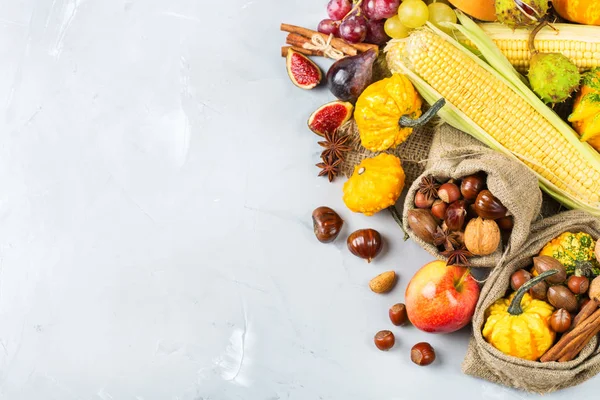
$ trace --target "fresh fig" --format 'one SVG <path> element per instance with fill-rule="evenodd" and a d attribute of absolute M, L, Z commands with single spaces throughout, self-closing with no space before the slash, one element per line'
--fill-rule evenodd
<path fill-rule="evenodd" d="M 289 77 L 295 85 L 303 89 L 311 89 L 317 86 L 322 81 L 322 73 L 319 67 L 306 56 L 297 52 L 292 49 L 289 49 L 286 59 L 286 66 Z"/>
<path fill-rule="evenodd" d="M 308 121 L 308 125 L 311 130 L 318 135 L 321 136 L 332 133 L 339 128 L 351 118 L 354 108 L 351 103 L 339 101 L 333 101 L 320 107 L 314 112 L 313 112 Z"/>
<path fill-rule="evenodd" d="M 377 55 L 373 48 L 357 55 L 343 58 L 335 62 L 330 68 L 327 73 L 327 84 L 330 91 L 340 100 L 355 103 L 360 95 L 372 81 L 372 75 L 373 65 Z"/>

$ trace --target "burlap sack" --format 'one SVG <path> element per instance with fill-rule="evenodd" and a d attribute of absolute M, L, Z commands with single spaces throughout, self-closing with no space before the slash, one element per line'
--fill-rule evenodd
<path fill-rule="evenodd" d="M 596 239 L 600 238 L 600 220 L 586 213 L 579 211 L 568 211 L 549 218 L 543 219 L 533 225 L 530 237 L 518 252 L 511 255 L 506 263 L 492 272 L 482 289 L 472 322 L 473 333 L 462 369 L 464 373 L 496 383 L 536 393 L 547 393 L 579 384 L 600 372 L 600 353 L 597 348 L 597 338 L 594 338 L 575 360 L 563 363 L 554 362 L 544 363 L 529 361 L 505 355 L 486 342 L 482 335 L 486 309 L 498 299 L 506 295 L 512 273 L 521 268 L 528 268 L 532 263 L 532 257 L 538 254 L 547 242 L 567 231 L 588 233 Z"/>
<path fill-rule="evenodd" d="M 472 137 L 448 125 L 444 124 L 437 129 L 433 138 L 426 169 L 421 176 L 432 175 L 440 180 L 457 179 L 482 171 L 487 173 L 487 187 L 503 204 L 514 218 L 514 227 L 509 240 L 505 249 L 499 247 L 496 252 L 488 256 L 474 257 L 469 260 L 474 267 L 494 267 L 500 262 L 504 254 L 510 249 L 519 249 L 529 236 L 531 224 L 538 218 L 542 201 L 542 196 L 536 176 L 525 166 L 499 153 L 488 148 Z M 436 247 L 423 241 L 415 235 L 408 225 L 407 218 L 407 211 L 414 208 L 414 198 L 418 188 L 420 177 L 412 183 L 405 198 L 403 216 L 404 227 L 411 237 L 433 256 L 441 260 L 445 260 Z"/>

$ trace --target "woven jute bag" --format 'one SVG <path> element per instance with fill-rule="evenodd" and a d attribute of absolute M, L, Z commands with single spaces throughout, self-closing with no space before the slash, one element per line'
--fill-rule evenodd
<path fill-rule="evenodd" d="M 414 200 L 421 177 L 432 175 L 439 180 L 459 179 L 483 170 L 487 175 L 487 185 L 492 194 L 500 200 L 514 218 L 514 226 L 505 250 L 500 247 L 491 255 L 470 258 L 471 265 L 477 267 L 495 267 L 511 249 L 519 249 L 529 236 L 531 225 L 539 216 L 542 203 L 542 195 L 536 176 L 524 165 L 498 152 L 492 150 L 470 136 L 444 123 L 437 128 L 432 141 L 425 172 L 411 184 L 404 202 L 403 223 L 408 234 L 427 251 L 438 259 L 445 260 L 436 247 L 417 237 L 408 225 L 407 216 L 408 211 L 415 208 Z"/>
<path fill-rule="evenodd" d="M 543 394 L 580 384 L 600 372 L 600 353 L 597 347 L 597 336 L 592 340 L 573 361 L 560 363 L 556 362 L 543 363 L 525 360 L 503 354 L 484 340 L 482 332 L 485 321 L 485 310 L 497 300 L 505 296 L 509 287 L 511 274 L 520 268 L 529 268 L 532 264 L 532 257 L 536 256 L 547 243 L 564 232 L 586 232 L 596 239 L 600 239 L 600 220 L 582 211 L 568 211 L 534 223 L 529 239 L 518 251 L 510 255 L 506 263 L 492 271 L 482 289 L 472 322 L 473 333 L 462 368 L 464 373 L 496 383 L 532 392 Z"/>

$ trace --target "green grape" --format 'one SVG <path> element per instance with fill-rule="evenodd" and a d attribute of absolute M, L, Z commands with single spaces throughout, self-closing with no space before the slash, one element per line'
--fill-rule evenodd
<path fill-rule="evenodd" d="M 398 10 L 398 17 L 401 23 L 405 26 L 409 28 L 417 28 L 423 26 L 427 21 L 429 17 L 429 10 L 427 5 L 421 0 L 404 0 Z"/>
<path fill-rule="evenodd" d="M 442 22 L 446 22 L 457 23 L 457 18 L 455 13 L 453 9 L 447 5 L 442 3 L 433 3 L 428 6 L 429 12 L 429 21 L 439 28 L 446 31 L 451 29 L 444 27 L 446 26 L 441 25 Z"/>
<path fill-rule="evenodd" d="M 389 18 L 385 21 L 384 29 L 387 35 L 394 39 L 399 39 L 407 37 L 410 33 L 410 29 L 403 25 L 400 21 L 397 15 Z"/>
<path fill-rule="evenodd" d="M 429 5 L 429 4 L 440 3 L 448 5 L 450 5 L 449 1 L 447 0 L 425 0 L 425 3 Z"/>

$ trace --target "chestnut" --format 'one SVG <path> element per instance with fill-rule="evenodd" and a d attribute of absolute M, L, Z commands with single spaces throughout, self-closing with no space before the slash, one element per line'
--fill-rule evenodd
<path fill-rule="evenodd" d="M 397 326 L 400 326 L 406 323 L 408 319 L 405 304 L 401 303 L 398 303 L 389 308 L 389 317 L 392 323 Z"/>
<path fill-rule="evenodd" d="M 513 229 L 514 225 L 514 220 L 512 216 L 507 216 L 500 218 L 496 221 L 500 229 L 504 231 L 510 231 Z"/>
<path fill-rule="evenodd" d="M 460 195 L 461 195 L 460 191 L 458 187 L 454 182 L 448 182 L 441 185 L 438 190 L 438 197 L 444 202 L 449 204 L 454 202 L 460 199 Z"/>
<path fill-rule="evenodd" d="M 430 364 L 434 361 L 436 357 L 435 352 L 431 345 L 425 342 L 421 342 L 413 346 L 411 350 L 411 360 L 416 364 L 422 366 L 426 366 Z"/>
<path fill-rule="evenodd" d="M 450 204 L 447 209 L 444 221 L 446 223 L 448 230 L 453 231 L 458 231 L 462 229 L 464 225 L 467 212 L 465 202 L 464 200 L 459 200 Z"/>
<path fill-rule="evenodd" d="M 467 200 L 475 200 L 478 194 L 484 189 L 486 185 L 486 181 L 485 174 L 481 173 L 476 174 L 467 176 L 462 181 L 460 190 L 463 197 Z"/>
<path fill-rule="evenodd" d="M 429 208 L 433 205 L 434 201 L 434 197 L 429 197 L 421 192 L 417 192 L 415 196 L 415 206 L 418 208 L 425 209 Z"/>
<path fill-rule="evenodd" d="M 343 225 L 343 221 L 337 213 L 333 209 L 323 206 L 315 209 L 312 214 L 313 226 L 314 234 L 319 241 L 323 243 L 328 243 L 334 241 L 339 234 Z"/>
<path fill-rule="evenodd" d="M 572 317 L 570 313 L 562 308 L 557 310 L 551 315 L 550 322 L 550 326 L 552 330 L 558 333 L 563 333 L 570 329 L 572 321 Z"/>
<path fill-rule="evenodd" d="M 383 246 L 383 241 L 379 232 L 373 229 L 361 229 L 350 234 L 347 240 L 347 246 L 351 253 L 360 258 L 366 259 L 369 264 L 381 251 Z"/>
<path fill-rule="evenodd" d="M 514 272 L 511 276 L 510 284 L 512 290 L 516 291 L 524 284 L 528 281 L 532 279 L 532 275 L 527 271 L 523 269 L 521 269 Z"/>
<path fill-rule="evenodd" d="M 504 205 L 495 197 L 492 194 L 489 190 L 482 190 L 477 196 L 474 204 L 476 213 L 481 217 L 485 219 L 493 219 L 495 220 L 506 216 L 508 211 Z"/>
<path fill-rule="evenodd" d="M 582 294 L 586 293 L 589 287 L 589 278 L 582 276 L 576 276 L 574 275 L 570 277 L 567 282 L 567 285 L 570 291 L 575 294 Z"/>
<path fill-rule="evenodd" d="M 436 199 L 431 207 L 431 212 L 433 216 L 441 220 L 445 218 L 446 211 L 448 206 L 448 204 L 443 201 L 439 199 Z"/>
<path fill-rule="evenodd" d="M 391 331 L 387 330 L 384 330 L 377 332 L 374 338 L 374 342 L 376 346 L 379 350 L 386 351 L 392 348 L 395 343 L 395 339 L 394 335 Z"/>

